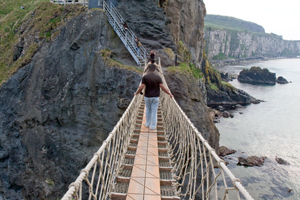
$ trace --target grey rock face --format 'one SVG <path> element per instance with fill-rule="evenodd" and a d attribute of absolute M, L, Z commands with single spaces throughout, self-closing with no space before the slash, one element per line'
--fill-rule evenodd
<path fill-rule="evenodd" d="M 103 12 L 94 10 L 80 15 L 71 21 L 62 29 L 60 34 L 55 41 L 44 45 L 33 58 L 31 63 L 21 69 L 4 84 L 0 89 L 0 194 L 9 199 L 60 199 L 70 183 L 78 176 L 80 169 L 84 168 L 118 120 L 125 110 L 118 108 L 119 100 L 123 98 L 123 102 L 130 101 L 141 79 L 141 75 L 135 72 L 108 66 L 102 61 L 99 50 L 106 48 L 113 49 L 122 46 L 119 40 L 115 38 Z"/>
<path fill-rule="evenodd" d="M 170 29 L 169 31 L 168 26 L 169 21 L 165 14 L 165 10 L 161 7 L 159 7 L 157 1 L 147 0 L 142 1 L 136 0 L 130 0 L 132 1 L 124 0 L 119 0 L 115 4 L 118 10 L 122 16 L 126 21 L 128 25 L 134 32 L 148 51 L 155 50 L 164 49 L 166 46 L 176 51 L 176 47 L 170 34 Z"/>
<path fill-rule="evenodd" d="M 176 44 L 177 46 L 181 40 L 192 54 L 192 60 L 200 67 L 202 60 L 202 52 L 204 45 L 203 35 L 204 17 L 206 13 L 205 6 L 202 0 L 198 1 L 192 0 L 183 1 L 179 0 L 159 1 L 160 2 L 150 0 L 138 1 L 139 0 L 128 1 L 119 0 L 117 6 L 118 9 L 123 17 L 128 23 L 129 27 L 135 32 L 147 50 L 155 50 L 169 48 L 176 52 L 177 50 Z"/>
<path fill-rule="evenodd" d="M 178 45 L 180 41 L 183 42 L 190 52 L 192 57 L 192 59 L 198 68 L 201 68 L 202 61 L 203 57 L 204 41 L 203 37 L 204 33 L 203 31 L 204 23 L 204 18 L 206 14 L 206 11 L 204 3 L 202 0 L 186 0 L 184 1 L 180 0 L 168 0 L 165 7 L 167 17 L 170 22 L 168 26 L 172 34 L 173 39 L 176 45 Z"/>

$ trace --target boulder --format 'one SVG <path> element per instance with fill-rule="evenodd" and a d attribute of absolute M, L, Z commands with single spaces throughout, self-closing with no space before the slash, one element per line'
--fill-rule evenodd
<path fill-rule="evenodd" d="M 130 102 L 130 100 L 125 98 L 121 98 L 121 100 L 120 98 L 117 104 L 117 107 L 120 109 L 124 109 L 124 110 L 129 106 Z"/>
<path fill-rule="evenodd" d="M 220 123 L 220 120 L 216 119 L 213 119 L 213 122 L 216 123 Z"/>
<path fill-rule="evenodd" d="M 161 65 L 165 67 L 175 66 L 175 54 L 172 49 L 168 48 L 164 48 L 166 49 L 160 50 L 158 51 L 157 56 L 159 56 L 161 60 Z"/>
<path fill-rule="evenodd" d="M 288 82 L 286 79 L 281 76 L 278 77 L 276 82 L 280 84 L 287 84 Z"/>
<path fill-rule="evenodd" d="M 230 113 L 228 111 L 224 111 L 226 112 L 223 112 L 223 116 L 224 118 L 228 118 L 231 117 Z"/>
<path fill-rule="evenodd" d="M 259 84 L 275 85 L 276 83 L 276 73 L 272 73 L 267 69 L 266 68 L 262 69 L 260 67 L 256 67 L 254 66 L 249 69 L 243 69 L 240 73 L 238 77 L 238 81 L 243 82 L 241 83 Z"/>
<path fill-rule="evenodd" d="M 281 158 L 278 158 L 276 155 L 275 159 L 279 164 L 286 165 L 290 165 L 290 163 L 285 160 Z"/>
<path fill-rule="evenodd" d="M 217 155 L 222 156 L 224 156 L 235 153 L 236 151 L 237 150 L 229 149 L 225 146 L 221 146 L 220 148 L 219 146 L 219 154 Z"/>
<path fill-rule="evenodd" d="M 219 106 L 218 105 L 217 110 L 222 111 L 224 111 L 224 107 L 223 106 Z"/>
<path fill-rule="evenodd" d="M 221 77 L 223 81 L 228 82 L 232 80 L 228 73 L 220 73 Z"/>
<path fill-rule="evenodd" d="M 235 105 L 236 108 L 243 108 L 243 106 L 239 104 Z"/>
<path fill-rule="evenodd" d="M 261 157 L 255 156 L 251 156 L 247 158 L 239 157 L 238 156 L 238 161 L 237 165 L 252 166 L 250 167 L 255 166 L 262 166 L 264 164 L 264 160 L 268 157 L 263 156 Z"/>

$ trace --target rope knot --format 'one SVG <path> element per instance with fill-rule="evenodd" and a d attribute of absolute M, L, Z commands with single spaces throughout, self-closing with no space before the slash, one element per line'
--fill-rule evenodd
<path fill-rule="evenodd" d="M 100 158 L 100 152 L 98 153 L 97 151 L 96 154 L 95 152 L 93 156 L 97 155 L 95 156 L 97 156 L 97 160 L 101 159 Z"/>
<path fill-rule="evenodd" d="M 233 186 L 238 189 L 236 186 L 236 182 L 240 182 L 238 183 L 242 184 L 240 180 L 241 179 L 236 178 L 232 180 Z"/>
<path fill-rule="evenodd" d="M 70 184 L 68 188 L 69 190 L 71 187 L 75 187 L 75 194 L 77 194 L 80 186 L 80 184 L 76 182 L 74 182 Z"/>
<path fill-rule="evenodd" d="M 80 171 L 80 175 L 83 171 L 84 172 L 86 173 L 85 178 L 87 178 L 89 174 L 90 173 L 86 170 L 88 169 L 83 169 Z"/>
<path fill-rule="evenodd" d="M 220 164 L 221 162 L 225 164 L 226 165 L 225 161 L 221 159 L 218 161 L 218 165 L 221 169 L 221 165 Z"/>

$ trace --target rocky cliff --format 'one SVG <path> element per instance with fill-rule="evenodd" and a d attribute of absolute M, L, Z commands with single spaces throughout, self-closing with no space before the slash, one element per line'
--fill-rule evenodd
<path fill-rule="evenodd" d="M 43 44 L 29 63 L 12 76 L 0 89 L 0 164 L 1 168 L 0 177 L 0 197 L 11 199 L 59 199 L 67 187 L 76 177 L 98 148 L 116 123 L 126 107 L 120 101 L 129 103 L 141 79 L 141 74 L 138 70 L 118 64 L 110 65 L 103 61 L 101 49 L 120 49 L 124 48 L 106 20 L 105 13 L 95 10 L 83 13 L 69 22 L 60 30 L 60 34 L 54 41 Z"/>
<path fill-rule="evenodd" d="M 20 69 L 0 87 L 0 199 L 59 199 L 66 190 L 68 185 L 78 176 L 79 172 L 87 163 L 119 119 L 132 97 L 141 79 L 140 70 L 115 61 L 115 59 L 130 63 L 132 59 L 108 23 L 102 10 L 93 9 L 82 13 L 72 19 L 65 19 L 66 24 L 49 31 L 50 36 L 37 44 L 37 48 L 30 56 L 29 61 L 22 64 Z M 205 9 L 202 1 L 172 1 L 155 3 L 150 1 L 132 1 L 130 10 L 140 11 L 123 17 L 128 19 L 140 17 L 142 24 L 130 21 L 130 25 L 138 33 L 142 40 L 152 48 L 174 47 L 175 51 L 178 40 L 185 43 L 192 53 L 194 61 L 201 60 L 202 49 L 201 24 L 195 28 L 189 24 L 184 24 L 185 20 L 192 22 L 191 16 L 196 18 L 205 14 Z M 194 81 L 185 76 L 167 76 L 170 87 L 180 105 L 213 147 L 218 148 L 219 134 L 208 114 L 201 91 L 194 88 Z M 179 11 L 178 18 L 172 20 L 164 9 L 175 9 Z M 119 1 L 120 8 L 126 8 L 126 1 Z M 177 28 L 166 27 L 164 23 L 172 24 Z M 194 38 L 190 35 L 184 36 L 189 31 L 194 32 Z M 144 26 L 149 27 L 140 33 Z M 144 6 L 149 6 L 146 13 Z M 148 12 L 150 7 L 155 12 Z M 23 40 L 30 41 L 25 36 Z M 185 83 L 183 88 L 179 83 Z M 26 28 L 34 28 L 34 25 Z M 31 40 L 32 44 L 37 40 Z M 48 4 L 46 9 L 52 5 Z M 197 20 L 203 21 L 201 17 Z M 155 33 L 154 35 L 145 35 Z"/>
<path fill-rule="evenodd" d="M 300 41 L 293 41 L 283 40 L 282 37 L 274 34 L 270 34 L 254 32 L 249 31 L 226 28 L 217 28 L 209 25 L 205 27 L 206 50 L 208 58 L 210 59 L 213 64 L 218 63 L 219 60 L 223 61 L 221 64 L 226 62 L 231 63 L 232 60 L 242 60 L 264 58 L 289 57 L 295 57 L 300 54 Z"/>
<path fill-rule="evenodd" d="M 190 52 L 192 61 L 200 68 L 203 53 L 204 43 L 203 35 L 204 17 L 206 13 L 205 6 L 202 0 L 188 0 L 184 1 L 180 0 L 157 0 L 159 1 L 147 0 L 141 1 L 137 0 L 129 1 L 131 2 L 119 0 L 116 5 L 123 17 L 127 20 L 129 27 L 133 29 L 144 45 L 150 50 L 152 49 L 157 50 L 166 48 L 171 48 L 174 52 L 178 52 L 178 48 L 180 48 L 180 44 L 186 45 Z"/>

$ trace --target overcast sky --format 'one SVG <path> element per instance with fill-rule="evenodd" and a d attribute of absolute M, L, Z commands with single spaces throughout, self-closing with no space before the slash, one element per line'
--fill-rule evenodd
<path fill-rule="evenodd" d="M 214 0 L 204 0 L 206 7 L 207 14 L 213 14 L 229 16 L 256 23 L 264 27 L 266 33 L 274 33 L 278 35 L 282 35 L 284 39 L 289 40 L 300 40 L 300 0 L 284 0 L 282 1 L 276 0 Z"/>

